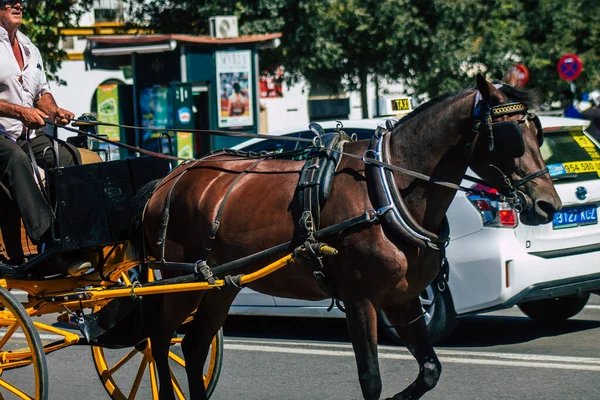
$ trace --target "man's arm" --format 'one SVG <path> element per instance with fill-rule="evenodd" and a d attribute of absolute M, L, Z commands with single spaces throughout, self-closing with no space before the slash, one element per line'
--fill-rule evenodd
<path fill-rule="evenodd" d="M 0 117 L 5 117 L 17 119 L 24 123 L 27 127 L 36 129 L 45 125 L 43 118 L 48 118 L 48 116 L 41 110 L 34 108 L 30 108 L 7 102 L 3 100 L 0 100 Z"/>
<path fill-rule="evenodd" d="M 58 107 L 51 93 L 45 93 L 36 101 L 35 106 L 48 115 L 53 123 L 60 125 L 65 125 L 74 119 L 74 114 L 71 112 Z"/>

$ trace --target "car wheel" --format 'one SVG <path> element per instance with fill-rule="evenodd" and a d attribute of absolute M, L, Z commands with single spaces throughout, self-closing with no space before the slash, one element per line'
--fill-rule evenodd
<path fill-rule="evenodd" d="M 458 323 L 452 302 L 451 295 L 447 284 L 445 284 L 445 290 L 440 291 L 436 280 L 423 291 L 420 296 L 424 318 L 428 328 L 431 340 L 433 344 L 437 343 L 449 337 L 457 327 Z M 381 311 L 379 315 L 380 324 L 387 335 L 398 344 L 403 344 L 398 334 L 383 312 Z"/>
<path fill-rule="evenodd" d="M 584 293 L 582 294 L 546 299 L 532 301 L 519 304 L 517 305 L 523 313 L 534 320 L 545 322 L 560 322 L 572 317 L 579 313 L 587 303 L 591 293 Z"/>

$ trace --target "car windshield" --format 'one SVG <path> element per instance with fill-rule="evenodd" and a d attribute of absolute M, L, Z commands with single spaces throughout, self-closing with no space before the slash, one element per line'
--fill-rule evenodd
<path fill-rule="evenodd" d="M 580 130 L 545 130 L 545 134 L 544 143 L 541 148 L 541 153 L 549 169 L 551 177 L 555 180 L 561 180 L 580 181 L 591 180 L 600 178 L 600 149 Z"/>

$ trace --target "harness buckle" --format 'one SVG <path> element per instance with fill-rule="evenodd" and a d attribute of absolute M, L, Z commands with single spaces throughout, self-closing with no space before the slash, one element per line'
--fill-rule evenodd
<path fill-rule="evenodd" d="M 365 211 L 365 215 L 367 219 L 366 222 L 373 222 L 377 220 L 378 218 L 378 213 L 377 211 L 373 209 L 370 209 Z"/>
<path fill-rule="evenodd" d="M 213 273 L 211 269 L 208 265 L 205 260 L 200 260 L 196 262 L 195 268 L 195 272 L 201 274 L 206 281 L 211 285 L 215 285 L 216 282 Z"/>

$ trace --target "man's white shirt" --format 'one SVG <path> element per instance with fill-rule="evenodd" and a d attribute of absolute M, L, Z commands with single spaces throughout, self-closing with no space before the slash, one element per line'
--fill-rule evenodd
<path fill-rule="evenodd" d="M 27 36 L 17 30 L 17 40 L 21 49 L 24 65 L 22 72 L 13 53 L 8 33 L 4 28 L 0 26 L 0 100 L 26 107 L 33 107 L 36 101 L 43 95 L 50 92 L 40 52 Z M 5 135 L 16 141 L 22 132 L 23 126 L 22 121 L 12 118 L 0 117 L 0 133 Z"/>

